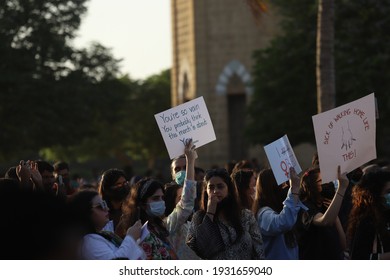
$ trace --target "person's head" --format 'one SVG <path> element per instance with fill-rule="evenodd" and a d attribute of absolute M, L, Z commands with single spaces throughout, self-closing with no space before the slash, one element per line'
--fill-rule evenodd
<path fill-rule="evenodd" d="M 91 190 L 84 190 L 76 193 L 72 195 L 69 199 L 69 204 L 71 211 L 72 216 L 79 224 L 83 229 L 84 234 L 100 232 L 99 231 L 106 225 L 109 220 L 108 206 L 105 202 L 101 197 L 98 192 Z"/>
<path fill-rule="evenodd" d="M 332 199 L 335 193 L 334 185 L 332 182 L 323 184 L 319 168 L 310 168 L 302 175 L 300 183 L 300 196 L 303 201 L 307 200 L 313 203 L 318 206 L 322 205 L 323 199 Z"/>
<path fill-rule="evenodd" d="M 195 181 L 199 182 L 203 182 L 204 177 L 205 173 L 204 169 L 203 169 L 199 167 L 195 167 Z"/>
<path fill-rule="evenodd" d="M 383 210 L 390 210 L 390 172 L 382 169 L 378 169 L 370 172 L 365 173 L 357 184 L 353 191 L 353 202 L 356 204 L 362 204 L 369 203 Z"/>
<path fill-rule="evenodd" d="M 165 206 L 166 204 L 165 216 L 167 216 L 172 213 L 178 202 L 180 201 L 183 189 L 183 186 L 180 185 L 174 182 L 172 182 L 164 185 L 165 191 Z"/>
<path fill-rule="evenodd" d="M 390 212 L 390 172 L 385 170 L 378 169 L 374 169 L 365 173 L 364 173 L 359 182 L 352 188 L 352 209 L 350 213 L 347 234 L 349 238 L 352 238 L 354 232 L 358 224 L 365 218 L 371 219 L 377 231 L 378 232 L 382 232 L 386 234 L 390 237 L 386 224 L 389 222 Z"/>
<path fill-rule="evenodd" d="M 283 202 L 286 197 L 286 195 L 283 190 L 283 186 L 278 185 L 274 176 L 272 169 L 267 168 L 260 171 L 259 175 L 256 182 L 256 196 L 255 201 L 253 207 L 253 212 L 256 214 L 258 210 L 262 207 L 268 206 L 275 211 L 279 213 L 283 207 Z"/>
<path fill-rule="evenodd" d="M 55 182 L 54 171 L 54 167 L 49 163 L 45 161 L 41 160 L 37 160 L 36 162 L 37 164 L 38 170 L 42 177 L 42 183 L 45 190 L 50 192 L 53 191 L 53 186 Z"/>
<path fill-rule="evenodd" d="M 99 192 L 104 200 L 108 203 L 111 208 L 112 202 L 121 202 L 126 198 L 130 191 L 130 187 L 125 175 L 124 171 L 119 169 L 107 169 L 103 174 L 100 181 L 99 186 Z"/>
<path fill-rule="evenodd" d="M 242 233 L 241 216 L 241 206 L 239 200 L 237 191 L 226 169 L 222 168 L 207 170 L 206 173 L 203 184 L 202 203 L 201 207 L 205 212 L 207 209 L 208 197 L 214 194 L 217 199 L 217 203 L 216 216 L 222 212 L 227 220 L 230 222 L 240 235 Z"/>
<path fill-rule="evenodd" d="M 58 177 L 58 175 L 61 175 L 63 178 L 65 184 L 65 182 L 66 178 L 69 182 L 70 179 L 70 176 L 69 171 L 70 171 L 68 163 L 62 161 L 58 161 L 60 162 L 57 162 L 53 165 L 54 169 L 55 176 Z"/>
<path fill-rule="evenodd" d="M 128 217 L 128 226 L 132 225 L 136 220 L 141 219 L 142 224 L 149 220 L 158 220 L 162 221 L 165 211 L 164 191 L 164 187 L 162 183 L 156 180 L 149 178 L 144 178 L 137 182 L 134 187 L 131 191 L 131 195 L 127 198 L 126 202 L 122 205 L 123 214 Z"/>
<path fill-rule="evenodd" d="M 241 203 L 244 208 L 251 209 L 252 207 L 252 203 L 255 197 L 256 189 L 256 176 L 254 172 L 250 170 L 239 170 L 237 171 L 231 175 L 232 180 L 237 189 Z"/>
<path fill-rule="evenodd" d="M 239 170 L 247 170 L 245 171 L 252 170 L 253 172 L 254 168 L 254 167 L 251 161 L 247 160 L 239 160 L 235 165 L 232 171 L 232 174 L 238 171 Z"/>
<path fill-rule="evenodd" d="M 143 178 L 144 177 L 139 175 L 136 175 L 132 176 L 129 182 L 129 185 L 132 186 L 136 184 L 137 182 Z"/>
<path fill-rule="evenodd" d="M 171 165 L 171 172 L 172 180 L 177 181 L 175 182 L 183 186 L 186 170 L 186 159 L 185 155 L 182 155 L 172 160 Z"/>
<path fill-rule="evenodd" d="M 215 194 L 218 200 L 218 204 L 217 209 L 219 206 L 228 207 L 239 207 L 239 202 L 238 195 L 235 187 L 226 169 L 222 168 L 207 170 L 204 180 L 203 190 L 202 209 L 207 210 L 207 205 L 208 197 L 213 193 Z M 233 203 L 230 206 L 229 203 Z"/>

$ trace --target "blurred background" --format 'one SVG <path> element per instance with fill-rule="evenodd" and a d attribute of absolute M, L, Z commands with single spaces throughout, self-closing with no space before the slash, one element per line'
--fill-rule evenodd
<path fill-rule="evenodd" d="M 166 22 L 162 26 L 153 15 L 158 9 L 153 1 L 145 1 L 141 19 L 126 28 L 127 18 L 135 18 L 136 0 L 125 1 L 129 4 L 116 11 L 107 8 L 112 1 L 92 0 L 2 0 L 0 7 L 0 171 L 1 175 L 11 166 L 15 166 L 20 160 L 43 159 L 53 163 L 60 160 L 69 162 L 71 170 L 88 180 L 95 180 L 102 171 L 112 167 L 125 169 L 129 176 L 145 174 L 169 178 L 169 157 L 153 115 L 199 96 L 204 96 L 216 132 L 217 140 L 199 149 L 199 165 L 205 169 L 244 159 L 256 160 L 260 166 L 267 164 L 262 147 L 287 133 L 303 169 L 307 167 L 316 148 L 311 116 L 375 92 L 378 104 L 377 137 L 378 158 L 388 158 L 390 154 L 390 96 L 390 69 L 390 1 L 359 0 L 345 1 L 276 0 L 272 1 L 248 0 L 163 0 Z M 104 20 L 106 30 L 93 23 L 92 18 Z M 125 41 L 116 40 L 103 34 L 119 34 Z M 316 58 L 325 55 L 324 62 L 318 70 Z M 170 59 L 170 64 L 159 61 L 160 55 Z M 106 13 L 97 14 L 98 1 Z M 140 72 L 131 69 L 143 68 L 145 63 L 149 68 Z M 141 45 L 141 49 L 131 49 L 132 45 Z M 321 70 L 325 79 L 318 81 Z M 93 28 L 96 35 L 88 37 Z M 111 22 L 108 15 L 116 20 Z M 146 37 L 137 37 L 139 33 Z"/>

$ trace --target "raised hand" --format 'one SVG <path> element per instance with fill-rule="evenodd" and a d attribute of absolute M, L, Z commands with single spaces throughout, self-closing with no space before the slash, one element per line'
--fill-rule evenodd
<path fill-rule="evenodd" d="M 197 159 L 198 156 L 196 150 L 196 146 L 193 144 L 193 140 L 191 139 L 186 139 L 185 143 L 185 147 L 184 152 L 185 155 L 188 160 L 193 160 Z"/>
<path fill-rule="evenodd" d="M 126 234 L 130 236 L 135 240 L 139 239 L 141 235 L 141 232 L 142 224 L 140 220 L 138 220 L 130 227 L 129 227 Z"/>
<path fill-rule="evenodd" d="M 297 193 L 299 192 L 300 184 L 300 179 L 295 170 L 293 167 L 290 167 L 290 182 L 291 190 L 293 193 Z"/>

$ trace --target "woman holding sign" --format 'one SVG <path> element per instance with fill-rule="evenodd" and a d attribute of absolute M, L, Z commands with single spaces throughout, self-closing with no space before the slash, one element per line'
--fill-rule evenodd
<path fill-rule="evenodd" d="M 250 210 L 242 208 L 235 188 L 226 169 L 213 169 L 207 171 L 204 179 L 201 210 L 197 211 L 194 215 L 190 225 L 187 237 L 187 244 L 197 255 L 203 259 L 237 260 L 258 259 L 264 259 L 264 255 L 262 243 L 262 237 L 254 216 Z"/>
<path fill-rule="evenodd" d="M 299 250 L 300 259 L 315 259 L 313 260 L 326 259 L 330 260 L 339 259 L 344 259 L 344 252 L 346 248 L 346 240 L 344 231 L 338 216 L 339 211 L 347 188 L 349 183 L 348 179 L 345 174 L 341 175 L 339 165 L 338 172 L 339 188 L 335 190 L 333 185 L 322 183 L 320 168 L 311 168 L 304 173 L 301 179 L 300 199 L 309 209 L 302 217 L 298 218 L 298 224 L 300 225 Z"/>
<path fill-rule="evenodd" d="M 191 140 L 187 140 L 185 147 L 185 154 L 187 159 L 186 172 L 186 178 L 180 200 L 170 215 L 165 217 L 164 185 L 156 180 L 148 178 L 140 180 L 135 186 L 123 207 L 123 214 L 117 230 L 118 235 L 123 235 L 128 227 L 140 219 L 143 225 L 143 231 L 139 243 L 147 255 L 147 259 L 156 260 L 165 260 L 178 259 L 176 251 L 172 244 L 172 238 L 175 233 L 180 230 L 182 225 L 185 224 L 188 218 L 192 214 L 196 193 L 196 182 L 194 179 L 194 166 L 197 155 L 195 148 Z"/>
<path fill-rule="evenodd" d="M 286 184 L 278 185 L 271 169 L 265 169 L 260 172 L 256 185 L 256 196 L 253 208 L 253 211 L 256 215 L 264 242 L 265 258 L 270 260 L 281 259 L 299 259 L 297 237 L 293 228 L 297 220 L 298 214 L 301 209 L 307 210 L 307 207 L 302 204 L 299 199 L 299 194 L 300 180 L 293 168 L 290 168 L 291 177 L 290 182 L 291 188 Z"/>

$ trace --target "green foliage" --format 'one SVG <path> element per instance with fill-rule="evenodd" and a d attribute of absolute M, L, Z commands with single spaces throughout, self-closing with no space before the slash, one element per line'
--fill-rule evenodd
<path fill-rule="evenodd" d="M 315 143 L 311 116 L 316 113 L 315 60 L 316 14 L 316 4 L 308 0 L 300 0 L 286 1 L 278 0 L 273 2 L 279 9 L 284 18 L 282 25 L 282 35 L 274 39 L 269 48 L 257 51 L 254 56 L 255 64 L 253 75 L 255 92 L 249 110 L 249 115 L 252 120 L 248 127 L 248 135 L 253 143 L 259 143 L 266 144 L 287 133 L 293 145 L 308 141 Z M 390 89 L 390 83 L 388 66 L 390 62 L 390 19 L 387 15 L 390 11 L 390 2 L 368 0 L 346 1 L 335 2 L 335 55 L 336 93 L 336 102 L 337 106 L 347 103 L 374 92 L 378 100 L 380 118 L 377 123 L 377 146 L 380 154 L 384 156 L 390 155 L 390 150 L 387 145 L 390 139 L 390 128 L 388 124 L 390 120 L 390 100 L 388 93 Z"/>
<path fill-rule="evenodd" d="M 170 70 L 163 70 L 160 74 L 151 76 L 141 83 L 139 84 L 135 93 L 128 101 L 128 107 L 127 109 L 128 117 L 124 119 L 124 123 L 123 125 L 128 127 L 127 132 L 127 140 L 125 146 L 125 148 L 128 154 L 135 158 L 150 159 L 156 159 L 157 157 L 166 155 L 166 149 L 162 137 L 155 120 L 154 115 L 162 111 L 169 109 L 170 105 Z"/>
<path fill-rule="evenodd" d="M 247 128 L 247 134 L 252 142 L 266 144 L 278 138 L 287 133 L 291 142 L 314 141 L 314 133 L 312 132 L 311 117 L 316 112 L 315 77 L 315 31 L 316 13 L 312 1 L 295 1 L 281 4 L 280 10 L 284 17 L 282 24 L 283 34 L 273 40 L 267 49 L 255 51 L 254 56 L 255 64 L 253 72 L 255 92 L 248 110 L 250 121 Z"/>
<path fill-rule="evenodd" d="M 169 69 L 144 81 L 134 81 L 127 77 L 119 78 L 120 60 L 113 57 L 111 51 L 98 43 L 93 43 L 90 47 L 83 49 L 75 49 L 71 45 L 82 16 L 86 10 L 86 0 L 0 0 L 0 79 L 0 127 L 2 128 L 0 136 L 0 161 L 24 159 L 26 155 L 38 155 L 47 160 L 83 161 L 109 157 L 124 158 L 130 156 L 134 158 L 144 159 L 160 155 L 165 152 L 165 147 L 153 116 L 158 112 L 170 107 L 170 82 Z"/>
<path fill-rule="evenodd" d="M 377 147 L 379 156 L 390 156 L 390 148 L 388 144 L 390 141 L 390 99 L 389 95 L 390 89 L 390 70 L 388 66 L 390 62 L 390 23 L 389 12 L 390 14 L 390 1 L 384 1 L 366 0 L 346 1 L 336 2 L 336 42 L 335 51 L 337 103 L 342 104 L 364 96 L 370 93 L 374 92 L 377 99 L 380 119 L 377 120 Z"/>

